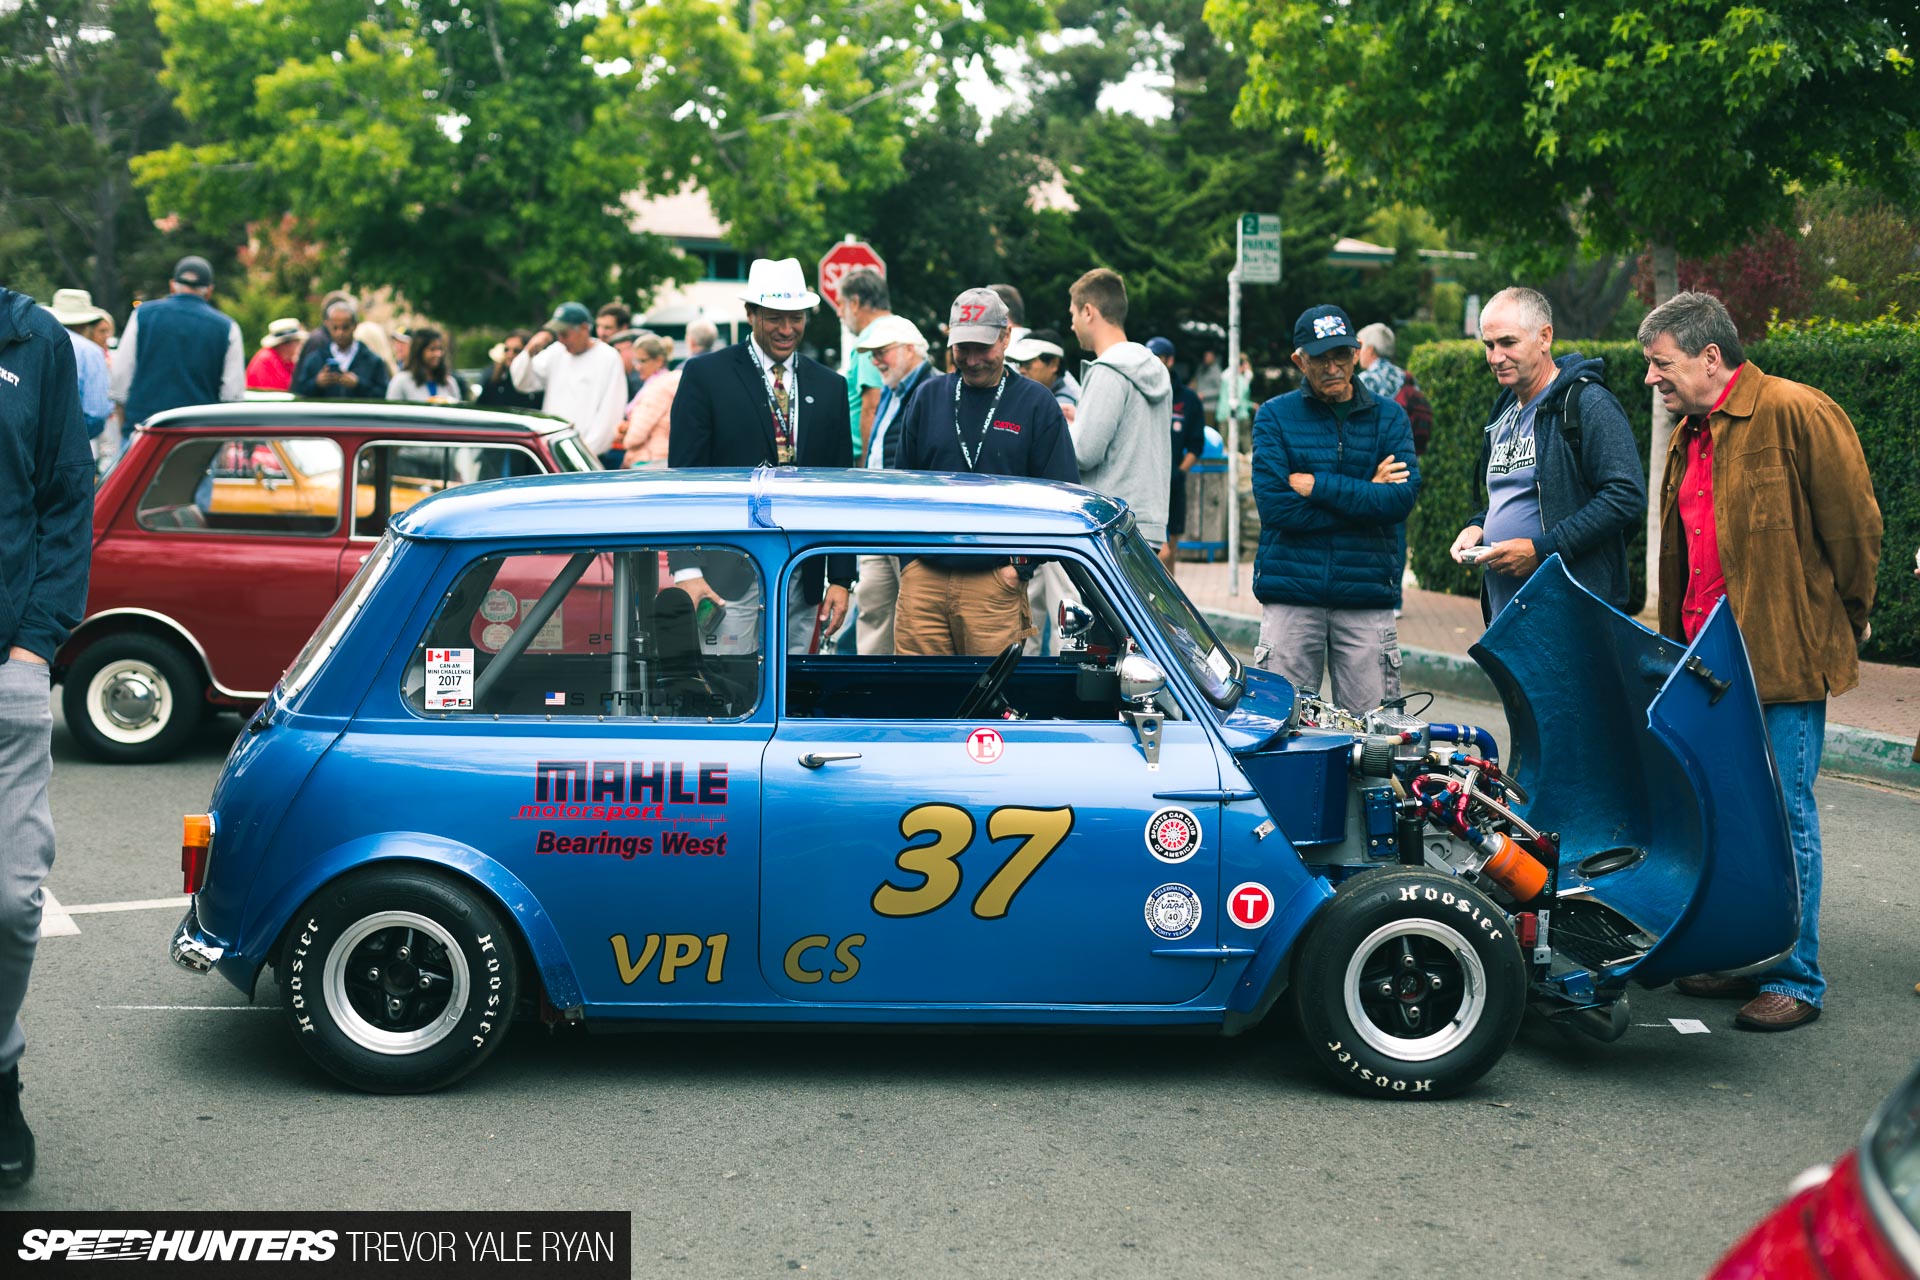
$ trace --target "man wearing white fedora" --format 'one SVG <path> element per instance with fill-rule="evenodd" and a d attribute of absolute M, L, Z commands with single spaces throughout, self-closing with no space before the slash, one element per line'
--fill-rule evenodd
<path fill-rule="evenodd" d="M 57 321 L 67 329 L 75 353 L 81 409 L 88 440 L 101 436 L 111 412 L 110 377 L 104 346 L 93 338 L 93 331 L 109 318 L 108 313 L 93 305 L 88 290 L 62 289 L 55 292 L 50 310 Z"/>
<path fill-rule="evenodd" d="M 290 391 L 296 365 L 294 354 L 306 337 L 306 333 L 297 318 L 286 317 L 273 320 L 260 341 L 258 350 L 246 367 L 246 388 L 251 391 Z"/>
<path fill-rule="evenodd" d="M 853 464 L 847 387 L 843 376 L 798 352 L 810 312 L 819 304 L 797 259 L 755 259 L 742 294 L 752 338 L 687 361 L 671 411 L 668 462 L 669 468 L 784 466 L 848 468 Z M 834 635 L 846 618 L 854 567 L 852 557 L 834 556 L 824 567 L 817 557 L 807 564 L 785 623 L 788 650 L 804 652 L 817 647 L 817 637 Z M 759 606 L 759 587 L 747 565 L 717 565 L 710 583 L 698 561 L 674 559 L 675 580 L 697 606 L 709 599 L 724 608 Z"/>

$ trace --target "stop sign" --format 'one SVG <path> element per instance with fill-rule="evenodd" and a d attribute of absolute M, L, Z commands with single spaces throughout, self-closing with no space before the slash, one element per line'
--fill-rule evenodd
<path fill-rule="evenodd" d="M 849 270 L 865 267 L 877 270 L 884 278 L 886 271 L 884 260 L 867 244 L 850 238 L 832 247 L 820 261 L 817 278 L 820 293 L 830 307 L 837 311 L 841 302 L 839 282 Z"/>

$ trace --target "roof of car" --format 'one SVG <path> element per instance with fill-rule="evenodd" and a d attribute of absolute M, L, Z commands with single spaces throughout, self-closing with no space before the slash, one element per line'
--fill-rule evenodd
<path fill-rule="evenodd" d="M 762 527 L 808 532 L 1076 535 L 1100 530 L 1123 517 L 1124 505 L 1079 486 L 991 476 L 875 470 L 765 468 L 622 471 L 526 477 L 460 486 L 416 504 L 395 519 L 391 527 L 401 536 L 417 539 L 534 538 L 693 532 L 728 533 Z"/>
<path fill-rule="evenodd" d="M 145 422 L 148 429 L 215 427 L 259 430 L 328 428 L 352 430 L 380 429 L 433 430 L 544 434 L 569 427 L 568 422 L 545 414 L 465 406 L 386 401 L 294 400 L 280 401 L 244 401 L 200 405 L 164 411 Z"/>

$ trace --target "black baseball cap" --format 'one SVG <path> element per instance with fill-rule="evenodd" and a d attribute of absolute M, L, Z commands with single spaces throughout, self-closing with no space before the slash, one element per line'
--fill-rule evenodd
<path fill-rule="evenodd" d="M 1320 356 L 1331 350 L 1343 347 L 1357 350 L 1360 344 L 1354 334 L 1354 328 L 1348 315 L 1340 306 L 1323 305 L 1307 309 L 1295 322 L 1292 335 L 1294 347 L 1309 356 Z"/>
<path fill-rule="evenodd" d="M 213 273 L 210 263 L 202 257 L 195 255 L 188 255 L 177 262 L 172 275 L 173 281 L 188 285 L 194 288 L 203 288 L 212 287 L 214 280 Z"/>

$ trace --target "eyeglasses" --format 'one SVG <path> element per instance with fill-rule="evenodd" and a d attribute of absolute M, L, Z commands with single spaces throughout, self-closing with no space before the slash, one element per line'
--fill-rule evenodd
<path fill-rule="evenodd" d="M 1356 354 L 1352 348 L 1336 348 L 1319 356 L 1309 355 L 1304 358 L 1309 367 L 1316 369 L 1326 369 L 1340 367 L 1350 367 L 1354 362 Z"/>

